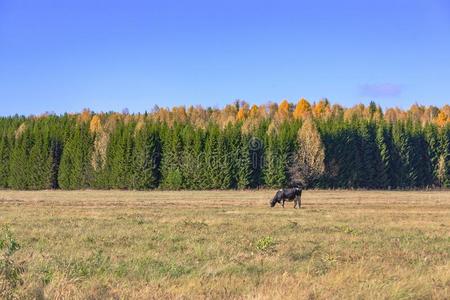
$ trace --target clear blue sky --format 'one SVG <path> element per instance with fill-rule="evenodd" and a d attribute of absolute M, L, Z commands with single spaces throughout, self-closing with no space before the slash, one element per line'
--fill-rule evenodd
<path fill-rule="evenodd" d="M 198 104 L 220 107 L 238 98 L 256 104 L 285 99 L 296 102 L 301 96 L 315 102 L 323 97 L 347 106 L 373 100 L 384 106 L 408 107 L 414 103 L 441 105 L 450 103 L 450 0 L 421 0 L 263 1 L 228 0 L 224 1 L 175 1 L 53 0 L 0 0 L 0 115 L 41 113 L 47 111 L 59 113 L 78 111 L 88 107 L 96 111 L 121 110 L 126 107 L 132 112 L 150 110 L 154 105 L 165 106 Z"/>

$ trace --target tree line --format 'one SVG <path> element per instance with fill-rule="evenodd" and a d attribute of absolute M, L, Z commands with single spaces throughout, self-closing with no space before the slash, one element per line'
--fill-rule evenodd
<path fill-rule="evenodd" d="M 157 189 L 223 189 L 274 188 L 296 185 L 312 188 L 339 188 L 402 189 L 450 186 L 450 138 L 449 107 L 438 108 L 415 105 L 407 111 L 391 109 L 384 112 L 374 103 L 347 108 L 331 104 L 326 100 L 311 104 L 303 98 L 295 105 L 286 101 L 251 107 L 246 102 L 238 101 L 221 109 L 196 107 L 154 108 L 152 112 L 143 114 L 115 113 L 94 113 L 88 110 L 78 114 L 1 117 L 0 122 L 0 188 L 21 189 L 133 189 L 138 190 Z"/>

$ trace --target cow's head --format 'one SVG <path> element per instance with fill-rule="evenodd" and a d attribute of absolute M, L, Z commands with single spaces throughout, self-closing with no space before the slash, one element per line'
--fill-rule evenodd
<path fill-rule="evenodd" d="M 278 199 L 274 198 L 270 201 L 270 207 L 274 207 L 278 201 L 276 200 Z"/>

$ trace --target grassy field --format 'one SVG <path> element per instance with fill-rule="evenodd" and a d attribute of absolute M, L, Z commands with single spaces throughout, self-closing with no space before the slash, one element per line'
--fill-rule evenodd
<path fill-rule="evenodd" d="M 210 298 L 294 299 L 448 299 L 450 292 L 450 192 L 304 191 L 302 209 L 294 210 L 289 202 L 284 210 L 278 206 L 270 210 L 267 203 L 274 191 L 150 192 L 103 191 L 52 191 L 32 192 L 0 191 L 0 225 L 4 239 L 7 227 L 21 247 L 8 260 L 19 271 L 22 284 L 12 291 L 19 299 L 117 299 Z M 3 283 L 3 291 L 9 286 Z"/>

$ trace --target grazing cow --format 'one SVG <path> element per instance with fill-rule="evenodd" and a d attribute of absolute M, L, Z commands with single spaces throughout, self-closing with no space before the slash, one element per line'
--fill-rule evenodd
<path fill-rule="evenodd" d="M 295 187 L 297 188 L 281 189 L 276 192 L 275 196 L 273 198 L 270 202 L 270 207 L 275 207 L 276 203 L 280 203 L 284 209 L 284 205 L 285 201 L 289 202 L 294 201 L 294 208 L 300 208 L 301 206 L 301 199 L 302 189 Z"/>

